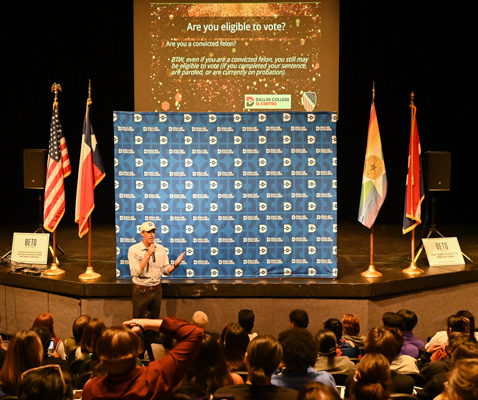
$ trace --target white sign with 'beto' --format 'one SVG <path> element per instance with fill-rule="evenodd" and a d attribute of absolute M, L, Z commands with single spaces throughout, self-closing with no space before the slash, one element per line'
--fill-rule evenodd
<path fill-rule="evenodd" d="M 48 259 L 49 233 L 19 233 L 15 232 L 13 237 L 12 252 L 11 258 L 12 262 L 31 264 L 47 264 Z"/>
<path fill-rule="evenodd" d="M 457 237 L 452 237 L 448 238 L 440 238 L 422 239 L 424 244 L 430 266 L 460 265 L 464 265 L 465 264 L 459 243 Z"/>

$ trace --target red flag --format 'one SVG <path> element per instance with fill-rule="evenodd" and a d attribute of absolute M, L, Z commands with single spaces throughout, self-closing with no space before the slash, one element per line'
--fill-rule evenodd
<path fill-rule="evenodd" d="M 105 177 L 105 172 L 97 144 L 95 135 L 90 120 L 90 102 L 88 102 L 87 109 L 84 122 L 82 140 L 79 169 L 77 191 L 75 216 L 75 220 L 79 225 L 79 238 L 83 237 L 89 230 L 88 223 L 88 219 L 94 208 L 94 189 L 101 181 Z"/>
<path fill-rule="evenodd" d="M 64 180 L 71 172 L 71 167 L 65 139 L 62 132 L 58 114 L 58 105 L 56 102 L 53 109 L 50 127 L 50 134 L 45 191 L 44 206 L 44 228 L 52 233 L 56 228 L 64 214 L 65 210 L 65 201 Z"/>
<path fill-rule="evenodd" d="M 413 229 L 421 223 L 421 204 L 424 199 L 424 187 L 421 160 L 421 149 L 416 118 L 416 108 L 412 103 L 411 107 L 412 111 L 411 124 L 408 164 L 408 171 L 406 187 L 406 192 L 405 207 L 403 221 L 403 234 L 405 234 Z"/>

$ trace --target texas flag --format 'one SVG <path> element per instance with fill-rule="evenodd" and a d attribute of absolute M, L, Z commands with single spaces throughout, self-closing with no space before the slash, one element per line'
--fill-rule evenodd
<path fill-rule="evenodd" d="M 102 180 L 105 176 L 105 171 L 98 148 L 95 134 L 91 125 L 90 116 L 90 108 L 91 102 L 88 100 L 87 109 L 84 120 L 80 160 L 78 178 L 76 203 L 75 220 L 79 225 L 79 238 L 83 237 L 89 231 L 88 219 L 94 208 L 94 189 Z"/>

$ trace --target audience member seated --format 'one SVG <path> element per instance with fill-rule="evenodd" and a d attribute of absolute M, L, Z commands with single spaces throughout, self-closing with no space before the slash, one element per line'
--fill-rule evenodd
<path fill-rule="evenodd" d="M 345 314 L 342 320 L 343 332 L 342 339 L 352 343 L 356 346 L 360 348 L 364 347 L 365 340 L 365 336 L 359 336 L 361 328 L 361 324 L 360 320 L 357 315 L 353 314 Z"/>
<path fill-rule="evenodd" d="M 66 360 L 66 356 L 64 344 L 62 340 L 56 336 L 54 329 L 54 322 L 52 314 L 48 313 L 43 313 L 38 316 L 33 323 L 32 327 L 29 329 L 32 329 L 37 326 L 46 326 L 49 330 L 51 334 L 54 341 L 54 350 L 58 355 L 61 359 Z"/>
<path fill-rule="evenodd" d="M 230 372 L 245 371 L 246 367 L 244 360 L 245 352 L 250 341 L 247 332 L 237 323 L 229 323 L 224 329 L 221 336 L 222 349 Z"/>
<path fill-rule="evenodd" d="M 424 376 L 428 383 L 434 376 L 440 373 L 444 373 L 448 372 L 452 369 L 453 365 L 453 361 L 452 356 L 457 347 L 463 344 L 468 343 L 473 343 L 473 342 L 468 335 L 463 335 L 458 332 L 452 332 L 448 337 L 448 343 L 446 347 L 447 357 L 441 360 L 427 363 L 420 369 L 420 373 Z"/>
<path fill-rule="evenodd" d="M 447 343 L 447 337 L 450 326 L 447 320 L 447 326 L 445 331 L 440 331 L 435 334 L 424 347 L 428 351 L 432 346 L 436 345 L 440 345 L 445 346 Z M 478 332 L 475 331 L 475 326 L 474 317 L 469 311 L 465 310 L 460 310 L 462 311 L 457 312 L 455 316 L 467 318 L 469 322 L 469 334 L 474 336 L 475 340 L 478 340 Z M 463 329 L 463 327 L 455 326 L 459 329 Z M 464 330 L 459 330 L 462 332 Z"/>
<path fill-rule="evenodd" d="M 389 328 L 394 328 L 402 332 L 402 336 L 404 340 L 405 320 L 403 316 L 397 313 L 391 312 L 387 312 L 383 314 L 382 319 L 384 327 Z M 417 347 L 409 343 L 403 342 L 402 347 L 399 356 L 408 356 L 417 359 L 419 355 L 419 351 Z"/>
<path fill-rule="evenodd" d="M 42 360 L 42 366 L 49 365 L 59 365 L 63 371 L 67 371 L 69 373 L 68 365 L 65 361 L 58 357 L 55 357 L 51 354 L 49 354 L 49 346 L 52 339 L 51 335 L 47 327 L 43 326 L 38 326 L 32 329 L 36 332 L 39 337 L 42 344 L 43 353 Z"/>
<path fill-rule="evenodd" d="M 326 371 L 318 371 L 313 368 L 317 359 L 318 351 L 318 346 L 312 334 L 307 330 L 303 328 L 295 328 L 282 332 L 279 336 L 279 341 L 283 350 L 283 356 L 282 360 L 284 367 L 281 372 L 275 372 L 272 376 L 271 384 L 286 387 L 299 391 L 306 382 L 320 382 L 324 384 L 335 388 L 335 382 L 332 376 Z"/>
<path fill-rule="evenodd" d="M 5 358 L 7 349 L 3 341 L 3 339 L 1 335 L 0 336 L 0 369 L 2 368 Z"/>
<path fill-rule="evenodd" d="M 445 372 L 434 375 L 430 381 L 426 384 L 424 388 L 417 390 L 417 396 L 419 400 L 432 400 L 442 392 L 445 388 L 445 383 L 447 379 L 448 374 Z M 453 368 L 455 368 L 461 360 L 473 359 L 478 360 L 478 344 L 475 342 L 471 342 L 471 344 L 463 344 L 456 348 L 453 354 Z"/>
<path fill-rule="evenodd" d="M 96 350 L 96 344 L 98 339 L 106 327 L 103 321 L 97 318 L 92 318 L 86 327 L 81 341 L 81 346 L 77 349 L 76 354 L 79 359 L 83 360 L 83 364 L 79 367 L 79 374 L 87 372 L 92 372 L 100 362 Z"/>
<path fill-rule="evenodd" d="M 206 391 L 198 385 L 190 382 L 186 382 L 177 387 L 170 391 L 168 395 L 166 396 L 165 400 L 206 400 L 210 399 L 210 393 Z"/>
<path fill-rule="evenodd" d="M 81 339 L 85 328 L 88 324 L 91 319 L 91 317 L 87 315 L 82 315 L 75 320 L 72 327 L 73 337 L 69 337 L 64 341 L 65 351 L 67 358 L 67 361 L 71 361 L 68 358 L 73 351 L 80 347 L 81 343 Z M 74 357 L 71 358 L 74 359 Z"/>
<path fill-rule="evenodd" d="M 309 382 L 303 386 L 296 400 L 341 400 L 340 396 L 339 396 L 338 392 L 331 387 L 319 382 Z"/>
<path fill-rule="evenodd" d="M 204 330 L 177 317 L 170 317 L 162 320 L 140 319 L 134 319 L 124 322 L 124 327 L 113 327 L 105 330 L 97 341 L 96 349 L 107 375 L 93 378 L 86 384 L 83 390 L 83 400 L 97 399 L 108 400 L 121 398 L 122 400 L 139 399 L 162 399 L 173 388 L 178 384 L 192 364 L 201 347 L 204 334 Z M 141 332 L 145 330 L 152 330 L 166 333 L 176 339 L 178 343 L 163 359 L 152 361 L 147 367 L 137 368 L 137 359 L 142 350 L 141 339 L 135 332 Z"/>
<path fill-rule="evenodd" d="M 159 360 L 166 356 L 173 347 L 174 347 L 175 343 L 172 337 L 168 336 L 170 335 L 161 334 L 159 337 L 158 342 L 160 343 L 151 343 L 151 347 L 153 352 L 154 360 Z M 199 326 L 197 325 L 192 322 L 194 325 Z"/>
<path fill-rule="evenodd" d="M 83 335 L 80 343 L 80 347 L 76 349 L 75 355 L 75 359 L 84 360 L 88 359 L 94 351 L 97 339 L 98 339 L 102 332 L 106 327 L 103 321 L 97 318 L 92 318 L 84 329 Z"/>
<path fill-rule="evenodd" d="M 471 329 L 471 322 L 469 318 L 457 314 L 450 316 L 447 320 L 447 329 L 446 334 L 447 336 L 454 332 L 457 332 L 469 336 L 473 340 L 475 340 L 474 336 L 470 335 Z M 445 344 L 441 344 L 435 343 L 428 347 L 427 353 L 431 353 L 430 358 L 431 361 L 436 361 L 441 360 L 448 357 L 446 350 L 446 340 Z M 474 325 L 474 319 L 473 322 Z"/>
<path fill-rule="evenodd" d="M 57 365 L 46 365 L 41 367 L 35 368 L 25 371 L 22 375 L 22 379 L 18 388 L 18 399 L 21 400 L 45 399 L 52 400 L 73 400 L 74 396 L 73 392 L 71 376 L 67 371 L 66 373 Z"/>
<path fill-rule="evenodd" d="M 472 359 L 462 360 L 458 362 L 455 368 L 451 372 L 448 380 L 448 384 L 446 388 L 446 392 L 435 399 L 440 400 L 474 400 L 478 399 L 478 359 Z"/>
<path fill-rule="evenodd" d="M 33 331 L 19 330 L 11 339 L 7 351 L 4 364 L 0 372 L 0 398 L 10 395 L 16 395 L 22 373 L 30 369 L 38 367 L 42 364 L 43 349 L 39 336 Z"/>
<path fill-rule="evenodd" d="M 309 323 L 309 319 L 308 315 L 306 311 L 299 309 L 298 309 L 291 311 L 289 315 L 289 319 L 290 327 L 291 329 L 296 327 L 299 328 L 307 328 Z"/>
<path fill-rule="evenodd" d="M 402 374 L 418 374 L 419 372 L 416 359 L 410 356 L 406 355 L 398 355 L 391 363 L 390 367 L 392 371 L 395 371 Z M 402 331 L 396 328 L 386 328 L 394 335 L 398 343 L 400 348 L 403 346 L 403 342 L 404 340 Z"/>
<path fill-rule="evenodd" d="M 222 387 L 231 385 L 244 383 L 243 379 L 236 373 L 230 373 L 224 356 L 217 341 L 209 334 L 205 333 L 203 342 L 200 350 L 194 362 L 183 379 L 183 383 L 192 383 L 211 393 Z"/>
<path fill-rule="evenodd" d="M 219 333 L 215 332 L 211 332 L 207 330 L 207 328 L 209 324 L 209 320 L 207 314 L 202 311 L 197 311 L 193 314 L 192 318 L 191 323 L 201 328 L 207 333 L 214 337 L 216 341 L 218 341 L 220 336 Z"/>
<path fill-rule="evenodd" d="M 364 349 L 366 354 L 375 353 L 383 354 L 388 361 L 391 364 L 398 355 L 400 351 L 400 345 L 395 336 L 389 329 L 381 327 L 371 329 L 367 336 Z M 414 381 L 410 376 L 391 370 L 392 390 L 395 393 L 402 393 L 411 394 L 413 393 Z M 346 384 L 347 388 L 350 386 L 351 380 L 349 375 Z"/>
<path fill-rule="evenodd" d="M 319 353 L 314 368 L 318 371 L 326 371 L 330 373 L 340 373 L 347 374 L 355 372 L 356 366 L 347 356 L 337 356 L 337 347 L 336 336 L 331 330 L 323 329 L 318 332 L 316 336 L 316 340 L 318 344 Z"/>
<path fill-rule="evenodd" d="M 298 392 L 288 388 L 276 386 L 271 383 L 271 377 L 273 373 L 277 368 L 282 358 L 283 352 L 280 343 L 273 337 L 269 335 L 259 335 L 250 342 L 247 349 L 245 360 L 248 373 L 248 379 L 246 383 L 242 384 L 224 387 L 217 390 L 214 394 L 233 394 L 237 399 L 248 400 L 257 400 L 261 399 L 276 400 L 296 400 Z"/>
<path fill-rule="evenodd" d="M 350 390 L 351 400 L 388 400 L 390 395 L 392 384 L 390 365 L 386 357 L 378 353 L 367 353 L 358 364 Z"/>
<path fill-rule="evenodd" d="M 346 356 L 350 358 L 358 358 L 361 354 L 360 350 L 352 341 L 348 341 L 342 338 L 342 334 L 343 330 L 342 324 L 337 318 L 331 318 L 324 322 L 324 328 L 332 331 L 335 333 L 338 346 L 337 348 L 337 352 L 339 356 Z"/>
<path fill-rule="evenodd" d="M 414 346 L 419 350 L 424 350 L 424 342 L 415 336 L 412 331 L 416 326 L 418 322 L 418 318 L 415 312 L 404 309 L 401 310 L 396 313 L 404 318 L 404 332 L 403 330 L 404 337 L 404 345 L 410 344 Z"/>
<path fill-rule="evenodd" d="M 249 337 L 250 341 L 251 340 L 258 335 L 255 331 L 254 334 L 252 331 L 255 324 L 255 316 L 252 310 L 244 309 L 243 309 L 239 311 L 238 316 L 238 322 L 241 327 L 248 333 Z"/>

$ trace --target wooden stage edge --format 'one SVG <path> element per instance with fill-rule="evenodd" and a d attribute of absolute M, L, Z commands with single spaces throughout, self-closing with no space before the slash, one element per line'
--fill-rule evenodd
<path fill-rule="evenodd" d="M 379 278 L 363 278 L 360 273 L 367 269 L 369 262 L 369 230 L 359 224 L 343 223 L 339 225 L 338 246 L 338 279 L 268 278 L 264 279 L 210 280 L 175 279 L 164 280 L 163 297 L 172 299 L 189 298 L 270 298 L 375 299 L 447 287 L 465 283 L 478 282 L 478 265 L 467 261 L 466 265 L 439 267 L 429 267 L 425 255 L 421 255 L 418 265 L 425 272 L 421 275 L 412 277 L 401 272 L 409 263 L 410 242 L 409 235 L 403 236 L 398 225 L 382 225 L 375 228 L 375 251 L 374 262 L 376 269 L 384 275 Z M 20 272 L 16 272 L 10 263 L 3 263 L 0 267 L 0 285 L 33 290 L 80 299 L 107 298 L 131 298 L 131 281 L 127 279 L 115 279 L 115 243 L 114 228 L 110 225 L 96 225 L 93 238 L 93 268 L 102 275 L 99 279 L 91 281 L 82 281 L 77 277 L 85 271 L 87 263 L 85 254 L 87 239 L 78 239 L 75 226 L 63 228 L 59 241 L 66 255 L 60 256 L 61 268 L 67 272 L 62 275 L 51 277 L 26 275 Z M 478 259 L 478 238 L 472 226 L 447 226 L 443 231 L 453 232 L 450 236 L 458 236 L 463 251 L 472 259 Z M 2 248 L 7 248 L 13 232 L 7 229 L 2 232 Z"/>

